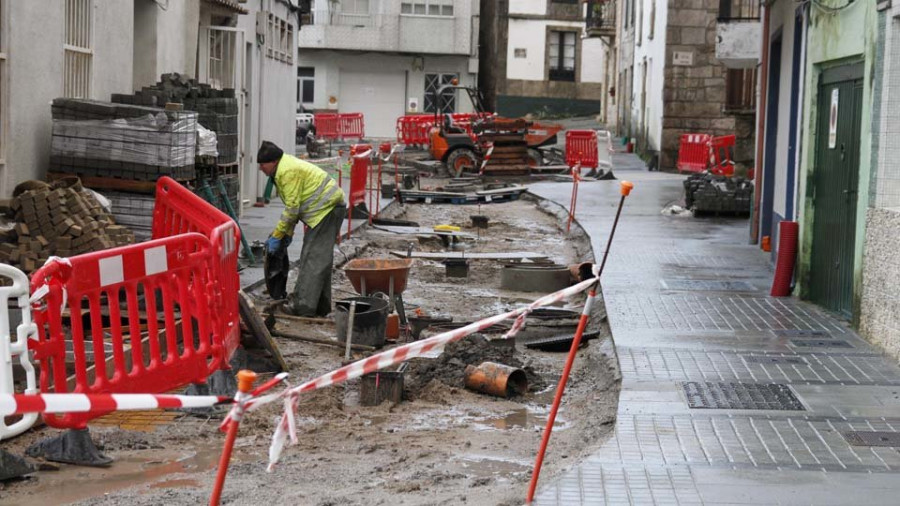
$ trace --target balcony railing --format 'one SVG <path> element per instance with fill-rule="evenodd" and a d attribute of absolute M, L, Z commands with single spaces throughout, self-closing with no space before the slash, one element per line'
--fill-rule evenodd
<path fill-rule="evenodd" d="M 586 31 L 587 36 L 607 36 L 611 37 L 615 35 L 615 25 L 616 19 L 615 4 L 615 0 L 587 0 L 586 5 L 585 19 Z"/>
<path fill-rule="evenodd" d="M 754 20 L 758 20 L 760 15 L 760 0 L 720 0 L 719 9 L 718 21 Z"/>
<path fill-rule="evenodd" d="M 315 10 L 311 12 L 311 25 L 366 27 L 377 27 L 382 15 L 347 13 L 324 9 L 325 10 Z"/>

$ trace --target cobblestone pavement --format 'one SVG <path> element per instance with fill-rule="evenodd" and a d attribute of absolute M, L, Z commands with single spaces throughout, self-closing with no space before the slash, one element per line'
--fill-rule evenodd
<path fill-rule="evenodd" d="M 633 181 L 636 187 L 626 203 L 603 279 L 603 293 L 623 378 L 616 434 L 589 457 L 553 482 L 541 483 L 536 505 L 674 504 L 900 504 L 900 367 L 858 336 L 848 324 L 799 299 L 768 297 L 772 274 L 768 256 L 748 244 L 748 220 L 712 219 L 662 215 L 662 208 L 680 198 L 682 176 L 646 172 L 636 156 L 616 154 L 613 158 L 615 176 Z M 603 252 L 618 200 L 618 181 L 600 181 L 581 184 L 576 216 L 592 238 L 597 256 Z M 530 191 L 568 206 L 571 188 L 557 184 L 537 184 Z M 547 459 L 555 459 L 551 443 Z"/>

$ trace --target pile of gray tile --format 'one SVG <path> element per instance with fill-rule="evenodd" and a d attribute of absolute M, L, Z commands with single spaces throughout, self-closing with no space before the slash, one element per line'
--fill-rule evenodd
<path fill-rule="evenodd" d="M 152 195 L 110 191 L 106 191 L 102 194 L 110 200 L 113 217 L 117 223 L 126 227 L 133 232 L 135 239 L 139 242 L 149 240 L 152 235 L 152 228 L 155 199 Z"/>
<path fill-rule="evenodd" d="M 163 175 L 182 180 L 193 179 L 196 147 L 197 112 L 171 111 L 150 107 L 77 99 L 58 98 L 53 101 L 52 108 L 53 119 L 50 172 L 87 176 L 97 176 L 142 181 L 154 181 Z"/>
<path fill-rule="evenodd" d="M 695 215 L 706 214 L 742 216 L 750 215 L 753 192 L 753 182 L 741 177 L 733 177 L 719 176 L 707 172 L 692 175 L 684 180 L 685 198 L 685 207 L 694 211 Z"/>

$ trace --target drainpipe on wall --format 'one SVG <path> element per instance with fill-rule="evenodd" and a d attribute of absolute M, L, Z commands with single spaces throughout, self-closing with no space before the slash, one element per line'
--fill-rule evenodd
<path fill-rule="evenodd" d="M 760 92 L 757 107 L 757 127 L 754 190 L 754 204 L 750 230 L 750 244 L 758 244 L 759 240 L 761 195 L 763 171 L 761 166 L 765 139 L 766 104 L 767 92 L 769 48 L 769 24 L 770 18 L 769 1 L 762 5 L 764 13 L 762 32 L 762 54 L 759 87 Z"/>

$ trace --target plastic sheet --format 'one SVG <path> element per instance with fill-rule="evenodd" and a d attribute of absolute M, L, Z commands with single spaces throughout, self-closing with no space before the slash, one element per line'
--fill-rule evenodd
<path fill-rule="evenodd" d="M 53 120 L 51 157 L 85 158 L 163 167 L 181 167 L 193 164 L 197 148 L 197 114 L 192 112 L 173 113 L 169 111 L 127 119 L 97 120 Z"/>
<path fill-rule="evenodd" d="M 197 126 L 197 156 L 207 156 L 218 157 L 217 142 L 217 136 L 216 132 L 208 129 L 198 123 Z"/>

